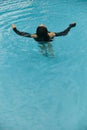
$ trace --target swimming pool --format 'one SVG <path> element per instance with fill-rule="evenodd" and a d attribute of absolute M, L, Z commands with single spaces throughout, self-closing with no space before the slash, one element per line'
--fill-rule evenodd
<path fill-rule="evenodd" d="M 87 94 L 87 35 L 86 29 L 87 27 L 87 0 L 73 0 L 75 1 L 67 0 L 49 0 L 45 1 L 41 0 L 34 1 L 36 0 L 17 0 L 13 1 L 9 0 L 8 1 L 4 0 L 5 1 L 0 1 L 0 130 L 87 130 L 87 100 L 86 102 Z M 50 31 L 61 31 L 67 27 L 72 21 L 77 23 L 76 29 L 74 27 L 66 37 L 62 37 L 56 38 L 53 42 L 53 48 L 55 53 L 55 57 L 53 58 L 43 56 L 40 52 L 37 44 L 34 40 L 19 36 L 14 33 L 11 28 L 12 23 L 16 24 L 17 28 L 23 31 L 34 33 L 36 28 L 40 23 L 44 23 L 48 27 Z"/>

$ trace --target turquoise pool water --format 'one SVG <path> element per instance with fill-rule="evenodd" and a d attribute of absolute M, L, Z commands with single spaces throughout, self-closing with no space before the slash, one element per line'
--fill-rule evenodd
<path fill-rule="evenodd" d="M 1 0 L 0 3 L 0 130 L 87 130 L 87 30 L 87 1 L 85 0 L 51 0 L 17 0 L 13 1 L 9 0 L 8 1 L 4 0 L 4 1 Z M 40 52 L 37 44 L 34 40 L 19 36 L 14 33 L 11 28 L 12 23 L 16 24 L 16 25 L 19 30 L 34 33 L 36 28 L 40 23 L 44 23 L 49 29 L 51 31 L 59 32 L 66 28 L 71 22 L 76 22 L 77 26 L 71 30 L 69 34 L 65 37 L 61 37 L 57 38 L 53 41 L 53 47 L 55 54 L 54 58 L 42 56 Z"/>

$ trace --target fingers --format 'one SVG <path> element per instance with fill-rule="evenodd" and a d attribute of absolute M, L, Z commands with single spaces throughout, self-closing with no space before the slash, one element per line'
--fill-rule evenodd
<path fill-rule="evenodd" d="M 15 24 L 13 24 L 11 25 L 13 29 L 16 28 Z"/>
<path fill-rule="evenodd" d="M 73 27 L 77 26 L 76 25 L 76 23 L 72 23 L 68 26 Z"/>

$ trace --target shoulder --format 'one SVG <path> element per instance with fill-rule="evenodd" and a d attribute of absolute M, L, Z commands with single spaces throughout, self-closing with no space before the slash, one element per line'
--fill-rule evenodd
<path fill-rule="evenodd" d="M 37 34 L 31 34 L 32 39 L 33 38 L 37 38 Z"/>
<path fill-rule="evenodd" d="M 54 32 L 50 32 L 48 33 L 49 37 L 53 38 L 51 37 L 55 37 L 55 33 Z"/>

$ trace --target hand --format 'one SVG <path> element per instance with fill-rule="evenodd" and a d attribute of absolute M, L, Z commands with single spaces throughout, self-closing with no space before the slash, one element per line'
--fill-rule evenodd
<path fill-rule="evenodd" d="M 68 26 L 71 27 L 75 27 L 76 25 L 76 23 L 72 23 Z"/>
<path fill-rule="evenodd" d="M 12 24 L 12 29 L 16 28 L 15 24 Z"/>

